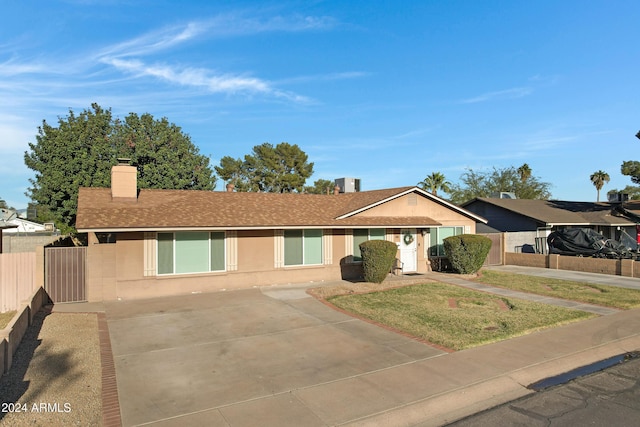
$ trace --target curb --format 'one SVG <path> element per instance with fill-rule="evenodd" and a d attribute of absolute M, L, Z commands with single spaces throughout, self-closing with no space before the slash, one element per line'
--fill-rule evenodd
<path fill-rule="evenodd" d="M 640 349 L 640 335 L 635 335 L 571 354 L 534 364 L 491 378 L 457 388 L 446 392 L 397 407 L 357 420 L 350 421 L 340 425 L 354 427 L 373 427 L 382 425 L 411 426 L 418 424 L 422 427 L 445 425 L 477 413 L 534 393 L 528 386 L 541 380 L 568 372 L 580 367 L 598 362 L 608 358 Z"/>

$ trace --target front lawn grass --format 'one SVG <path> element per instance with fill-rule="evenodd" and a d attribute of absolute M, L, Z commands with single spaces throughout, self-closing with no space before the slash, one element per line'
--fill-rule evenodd
<path fill-rule="evenodd" d="M 12 319 L 13 317 L 17 312 L 15 311 L 8 311 L 10 312 L 0 313 L 0 329 L 4 329 Z"/>
<path fill-rule="evenodd" d="M 363 294 L 341 295 L 329 297 L 328 301 L 342 309 L 432 343 L 454 350 L 460 350 L 517 336 L 558 325 L 594 317 L 591 313 L 511 298 L 502 297 L 442 283 L 436 282 L 427 284 L 410 286 Z"/>
<path fill-rule="evenodd" d="M 596 284 L 577 282 L 541 277 L 501 272 L 490 270 L 482 270 L 482 274 L 475 280 L 484 284 L 547 296 L 592 304 L 623 309 L 640 307 L 640 291 L 638 290 Z"/>

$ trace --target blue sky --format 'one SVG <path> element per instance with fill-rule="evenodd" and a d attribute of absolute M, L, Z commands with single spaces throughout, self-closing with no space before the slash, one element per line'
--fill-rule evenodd
<path fill-rule="evenodd" d="M 529 163 L 535 177 L 550 183 L 554 199 L 595 201 L 596 192 L 588 176 L 601 169 L 612 177 L 602 192 L 632 183 L 619 173 L 622 160 L 640 160 L 640 141 L 633 136 L 640 130 L 640 2 L 630 1 L 456 1 L 185 1 L 51 0 L 47 2 L 0 0 L 0 183 L 0 197 L 19 209 L 29 202 L 24 194 L 34 173 L 24 165 L 23 156 L 43 119 L 53 125 L 71 109 L 78 113 L 95 102 L 122 118 L 131 112 L 167 118 L 185 131 L 214 166 L 222 156 L 242 157 L 262 142 L 298 144 L 315 164 L 311 180 L 361 177 L 363 190 L 412 185 L 437 170 L 455 183 L 466 168 L 483 171 Z"/>

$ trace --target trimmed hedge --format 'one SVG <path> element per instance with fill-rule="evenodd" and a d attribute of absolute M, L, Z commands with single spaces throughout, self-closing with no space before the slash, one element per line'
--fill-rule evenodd
<path fill-rule="evenodd" d="M 397 251 L 397 245 L 393 242 L 382 240 L 371 240 L 363 242 L 359 245 L 362 257 L 365 282 L 382 283 L 387 276 L 391 269 L 395 260 Z"/>
<path fill-rule="evenodd" d="M 445 253 L 455 271 L 461 274 L 471 274 L 479 271 L 487 257 L 491 247 L 492 242 L 488 237 L 471 234 L 461 234 L 463 235 L 452 236 L 444 239 L 443 243 Z"/>

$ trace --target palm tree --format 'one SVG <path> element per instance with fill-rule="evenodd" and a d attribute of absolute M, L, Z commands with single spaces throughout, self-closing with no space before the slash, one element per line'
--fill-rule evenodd
<path fill-rule="evenodd" d="M 438 172 L 433 172 L 424 179 L 424 180 L 418 183 L 418 186 L 423 189 L 428 191 L 435 196 L 437 196 L 437 191 L 441 190 L 448 193 L 450 190 L 450 184 L 442 173 Z"/>
<path fill-rule="evenodd" d="M 521 182 L 525 182 L 530 178 L 532 171 L 530 167 L 527 163 L 525 163 L 517 169 L 517 171 L 520 177 Z"/>
<path fill-rule="evenodd" d="M 590 177 L 590 179 L 594 186 L 596 187 L 597 191 L 597 202 L 599 202 L 599 197 L 600 191 L 604 185 L 604 184 L 609 182 L 610 178 L 608 174 L 602 170 L 598 170 L 598 171 L 593 173 Z"/>

